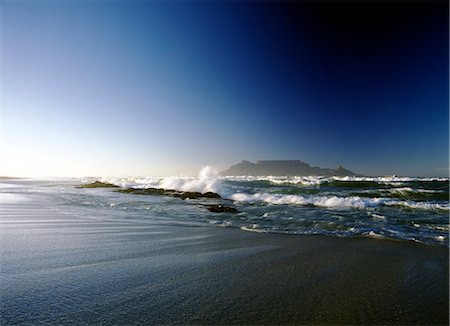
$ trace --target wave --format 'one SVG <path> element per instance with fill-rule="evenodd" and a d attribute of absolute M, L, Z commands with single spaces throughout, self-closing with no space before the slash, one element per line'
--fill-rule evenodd
<path fill-rule="evenodd" d="M 290 184 L 313 185 L 319 185 L 322 183 L 327 182 L 327 178 L 319 176 L 258 176 L 226 176 L 224 177 L 220 177 L 224 180 L 229 181 L 252 183 L 257 182 L 268 182 L 274 185 L 281 185 L 285 184 L 290 185 Z"/>
<path fill-rule="evenodd" d="M 169 190 L 173 190 L 197 192 L 204 193 L 208 192 L 221 193 L 225 192 L 217 171 L 207 165 L 206 167 L 202 168 L 197 178 L 193 177 L 181 177 L 177 176 L 165 177 L 126 178 L 101 178 L 101 182 L 107 182 L 126 188 L 132 187 L 135 188 L 157 188 Z"/>
<path fill-rule="evenodd" d="M 431 210 L 441 210 L 450 211 L 450 208 L 448 204 L 447 205 L 436 203 L 421 202 L 407 201 L 388 201 L 384 203 L 385 205 L 394 206 L 400 206 L 412 209 Z"/>
<path fill-rule="evenodd" d="M 152 187 L 157 188 L 185 191 L 207 192 L 209 191 L 218 193 L 224 197 L 233 193 L 229 186 L 235 184 L 245 187 L 269 187 L 273 185 L 280 186 L 297 186 L 317 189 L 328 188 L 351 189 L 355 188 L 372 189 L 376 188 L 389 190 L 390 186 L 402 187 L 392 191 L 400 192 L 405 191 L 429 193 L 434 193 L 436 189 L 441 190 L 448 191 L 448 178 L 423 178 L 401 177 L 335 177 L 313 176 L 243 176 L 227 177 L 219 176 L 216 170 L 208 166 L 201 169 L 197 177 L 182 177 L 178 176 L 164 177 L 122 178 L 101 178 L 101 182 L 108 182 L 123 187 L 148 188 Z M 426 183 L 435 183 L 430 185 Z"/>
<path fill-rule="evenodd" d="M 378 191 L 384 196 L 394 198 L 398 198 L 407 200 L 422 201 L 448 201 L 449 195 L 448 190 L 440 189 L 426 189 L 407 187 L 403 187 L 399 188 L 391 188 Z"/>
<path fill-rule="evenodd" d="M 397 193 L 406 193 L 410 192 L 415 193 L 429 193 L 431 194 L 440 193 L 444 192 L 442 190 L 438 190 L 422 189 L 414 189 L 410 187 L 403 187 L 401 188 L 395 188 L 389 189 L 390 192 Z"/>
<path fill-rule="evenodd" d="M 218 193 L 224 198 L 243 203 L 264 203 L 282 205 L 312 206 L 330 208 L 348 208 L 363 209 L 372 207 L 389 206 L 397 206 L 403 208 L 427 210 L 449 210 L 448 200 L 448 178 L 379 177 L 334 177 L 312 176 L 293 177 L 281 176 L 269 176 L 257 177 L 253 176 L 221 177 L 215 169 L 207 166 L 200 170 L 198 177 L 175 177 L 115 178 L 103 178 L 101 181 L 115 184 L 122 187 L 147 188 L 156 188 L 185 191 Z M 409 186 L 412 183 L 426 186 L 430 183 L 440 183 L 438 189 L 431 189 Z M 402 187 L 389 188 L 385 187 L 380 187 L 380 183 L 401 183 Z M 295 184 L 308 185 L 315 187 L 278 187 L 284 184 L 291 185 Z M 364 191 L 346 192 L 344 188 L 360 188 Z M 308 191 L 296 191 L 299 189 L 305 189 Z M 272 187 L 273 183 L 277 187 Z M 336 187 L 340 189 L 331 189 Z"/>
<path fill-rule="evenodd" d="M 256 184 L 259 182 L 267 182 L 272 185 L 281 186 L 295 186 L 321 188 L 347 188 L 351 189 L 356 188 L 380 188 L 401 187 L 406 185 L 416 187 L 448 190 L 448 178 L 430 178 L 408 177 L 398 177 L 394 176 L 388 177 L 345 177 L 305 176 L 227 176 L 220 179 L 235 182 L 240 182 Z"/>
<path fill-rule="evenodd" d="M 412 182 L 416 181 L 431 182 L 448 182 L 450 178 L 438 177 L 430 177 L 432 178 L 424 177 L 402 177 L 394 176 L 372 177 L 360 177 L 354 176 L 356 177 L 332 177 L 332 179 L 340 181 L 368 181 L 385 182 L 389 183 L 390 182 Z"/>
<path fill-rule="evenodd" d="M 448 182 L 450 178 L 438 177 L 434 177 L 430 178 L 426 177 L 402 177 L 392 176 L 374 177 L 352 176 L 339 177 L 339 176 L 328 177 L 322 176 L 226 176 L 221 178 L 228 180 L 243 181 L 254 181 L 265 180 L 272 181 L 275 183 L 284 183 L 282 182 L 291 183 L 322 183 L 332 181 L 361 182 L 382 182 L 386 183 L 393 182 L 412 182 L 416 181 L 429 182 Z"/>
<path fill-rule="evenodd" d="M 284 195 L 264 193 L 249 194 L 241 193 L 230 195 L 230 199 L 241 202 L 252 203 L 262 202 L 279 205 L 286 204 L 302 205 L 300 206 L 311 205 L 321 207 L 325 207 L 332 208 L 330 207 L 364 208 L 378 205 L 382 200 L 378 198 L 368 199 L 355 196 L 348 197 L 326 196 L 316 196 L 306 197 L 298 195 Z"/>
<path fill-rule="evenodd" d="M 340 197 L 338 196 L 311 196 L 307 197 L 299 195 L 287 195 L 264 193 L 247 194 L 245 193 L 235 193 L 228 198 L 238 202 L 251 203 L 255 203 L 262 202 L 271 204 L 282 205 L 284 204 L 305 206 L 308 205 L 329 208 L 350 208 L 363 209 L 371 207 L 376 207 L 381 205 L 398 206 L 408 207 L 412 209 L 435 210 L 450 210 L 449 206 L 436 203 L 430 203 L 407 201 L 399 201 L 386 198 L 364 198 L 357 196 Z"/>
<path fill-rule="evenodd" d="M 235 227 L 246 231 L 259 232 L 305 234 L 320 234 L 336 236 L 360 236 L 381 237 L 418 241 L 448 245 L 448 214 L 450 210 L 448 198 L 448 178 L 375 177 L 269 176 L 257 177 L 253 176 L 227 177 L 220 176 L 212 167 L 204 167 L 196 177 L 177 177 L 109 178 L 100 180 L 123 187 L 146 188 L 160 188 L 170 190 L 206 192 L 210 191 L 220 194 L 224 202 L 232 199 L 241 213 L 236 215 L 214 215 L 202 206 L 188 201 L 149 197 L 130 197 L 105 190 L 80 192 L 75 192 L 76 205 L 93 206 L 112 211 L 119 211 L 126 216 L 174 218 L 184 222 L 205 222 L 221 227 Z"/>

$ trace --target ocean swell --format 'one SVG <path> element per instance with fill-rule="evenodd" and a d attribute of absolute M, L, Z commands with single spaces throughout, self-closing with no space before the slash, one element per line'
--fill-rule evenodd
<path fill-rule="evenodd" d="M 252 176 L 226 177 L 221 176 L 212 168 L 204 167 L 197 177 L 181 177 L 105 178 L 100 181 L 112 183 L 124 188 L 156 188 L 189 192 L 217 192 L 222 198 L 222 204 L 229 205 L 232 200 L 240 213 L 235 215 L 231 214 L 215 215 L 209 212 L 201 203 L 148 196 L 137 201 L 128 194 L 110 192 L 112 202 L 97 201 L 108 192 L 104 189 L 87 191 L 79 201 L 82 206 L 106 207 L 107 209 L 125 211 L 129 214 L 152 214 L 192 222 L 205 222 L 215 225 L 237 227 L 247 231 L 305 234 L 322 234 L 340 236 L 360 236 L 383 237 L 417 241 L 436 244 L 448 244 L 449 183 L 447 178 L 379 177 L 335 177 L 313 176 L 270 176 L 256 177 Z"/>
<path fill-rule="evenodd" d="M 334 208 L 349 208 L 364 209 L 370 207 L 376 207 L 381 205 L 385 205 L 407 207 L 411 209 L 436 210 L 450 210 L 449 206 L 435 203 L 428 203 L 408 201 L 400 201 L 387 198 L 363 198 L 356 196 L 341 197 L 337 196 L 313 196 L 287 195 L 263 193 L 248 194 L 244 193 L 235 193 L 228 198 L 238 202 L 251 203 L 256 203 L 261 202 L 271 204 L 281 205 L 285 204 L 290 205 L 302 205 L 300 206 L 310 205 L 319 207 Z"/>

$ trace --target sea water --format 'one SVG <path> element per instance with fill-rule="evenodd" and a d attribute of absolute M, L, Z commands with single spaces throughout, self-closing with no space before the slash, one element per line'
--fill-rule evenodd
<path fill-rule="evenodd" d="M 110 182 L 121 187 L 174 189 L 182 191 L 215 192 L 221 195 L 222 199 L 183 199 L 163 196 L 127 194 L 115 192 L 115 188 L 77 189 L 75 185 L 96 180 L 96 178 L 23 181 L 15 184 L 3 183 L 1 192 L 4 196 L 25 193 L 51 198 L 61 211 L 69 211 L 88 218 L 133 220 L 166 223 L 238 228 L 245 231 L 307 235 L 323 235 L 343 237 L 368 237 L 420 242 L 428 244 L 449 246 L 449 178 L 381 177 L 267 176 L 256 177 L 252 176 L 219 176 L 212 168 L 204 168 L 197 177 L 99 178 L 105 182 Z M 219 204 L 236 207 L 239 214 L 213 213 L 206 210 L 208 204 Z"/>

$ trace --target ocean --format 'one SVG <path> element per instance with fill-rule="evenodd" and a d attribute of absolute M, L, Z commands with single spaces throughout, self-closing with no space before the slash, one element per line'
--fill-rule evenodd
<path fill-rule="evenodd" d="M 107 178 L 102 180 L 123 187 L 177 189 L 181 191 L 216 192 L 223 198 L 183 199 L 171 196 L 143 195 L 116 192 L 117 188 L 77 188 L 80 184 L 92 182 L 97 178 L 72 179 L 2 179 L 0 197 L 0 325 L 72 324 L 79 325 L 178 325 L 319 324 L 448 324 L 448 179 L 417 178 L 223 177 L 206 167 L 198 177 Z M 208 205 L 233 206 L 239 213 L 212 213 Z"/>
<path fill-rule="evenodd" d="M 197 177 L 99 178 L 104 182 L 109 182 L 124 188 L 160 188 L 184 191 L 209 192 L 219 193 L 223 199 L 183 199 L 164 196 L 151 196 L 119 193 L 113 188 L 78 189 L 74 186 L 94 181 L 98 178 L 46 180 L 37 180 L 24 187 L 2 185 L 3 194 L 26 193 L 52 197 L 53 202 L 65 211 L 71 211 L 82 217 L 100 218 L 106 216 L 110 219 L 125 220 L 142 220 L 151 219 L 166 223 L 189 225 L 209 225 L 213 227 L 229 227 L 251 232 L 256 232 L 343 237 L 366 237 L 419 242 L 432 245 L 449 246 L 449 178 L 389 177 L 323 177 L 319 176 L 301 177 L 249 176 L 231 177 L 220 176 L 212 169 L 207 167 L 202 169 Z M 206 207 L 212 204 L 232 206 L 238 210 L 238 214 L 209 212 Z"/>

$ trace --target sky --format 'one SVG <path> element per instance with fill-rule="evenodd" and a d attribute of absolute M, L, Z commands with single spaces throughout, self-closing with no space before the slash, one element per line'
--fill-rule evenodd
<path fill-rule="evenodd" d="M 284 159 L 299 159 L 319 167 L 335 167 L 340 164 L 358 173 L 372 175 L 448 176 L 449 156 L 449 13 L 447 1 L 298 1 L 278 2 L 256 1 L 199 1 L 1 0 L 1 176 L 108 176 L 195 175 L 201 167 L 209 165 L 221 170 L 243 160 Z"/>

